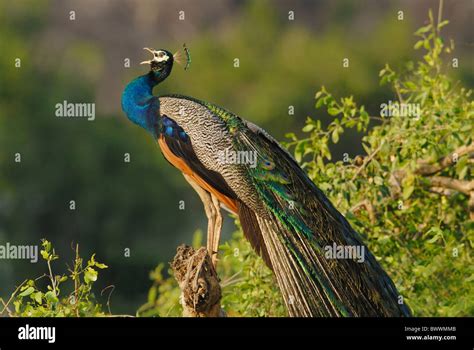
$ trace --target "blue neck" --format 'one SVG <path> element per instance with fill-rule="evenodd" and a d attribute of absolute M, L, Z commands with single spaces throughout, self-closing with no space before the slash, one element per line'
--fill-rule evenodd
<path fill-rule="evenodd" d="M 159 99 L 152 94 L 153 88 L 166 78 L 168 74 L 156 72 L 151 72 L 135 79 L 126 86 L 123 92 L 121 101 L 122 105 L 122 109 L 130 120 L 134 123 L 140 126 L 151 133 L 156 139 L 157 135 L 156 126 L 160 121 L 159 114 Z"/>

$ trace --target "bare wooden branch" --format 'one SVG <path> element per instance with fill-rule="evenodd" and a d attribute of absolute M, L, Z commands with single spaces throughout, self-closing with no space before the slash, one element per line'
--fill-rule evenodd
<path fill-rule="evenodd" d="M 434 193 L 448 197 L 453 195 L 453 194 L 457 193 L 457 192 L 453 190 L 440 187 L 432 187 L 428 190 L 433 193 Z"/>
<path fill-rule="evenodd" d="M 181 302 L 183 307 L 183 317 L 225 317 L 226 315 L 220 306 L 221 294 L 221 288 L 219 283 L 219 279 L 206 249 L 202 247 L 197 250 L 189 246 L 182 245 L 177 248 L 177 253 L 171 264 L 174 275 L 180 287 L 182 294 Z"/>
<path fill-rule="evenodd" d="M 474 181 L 467 181 L 459 180 L 447 177 L 439 176 L 428 177 L 430 182 L 433 187 L 439 187 L 456 190 L 457 191 L 465 194 L 469 196 L 472 190 L 474 192 Z"/>
<path fill-rule="evenodd" d="M 431 192 L 446 196 L 450 196 L 455 192 L 459 192 L 464 194 L 469 197 L 468 210 L 472 221 L 474 218 L 474 180 L 460 180 L 444 176 L 431 176 L 446 168 L 455 164 L 460 157 L 467 155 L 470 157 L 474 157 L 474 143 L 460 147 L 448 155 L 439 159 L 437 163 L 431 163 L 425 160 L 418 161 L 418 167 L 415 171 L 415 174 L 425 177 L 429 182 L 430 190 Z M 392 196 L 396 198 L 401 194 L 401 187 L 400 185 L 408 173 L 404 170 L 397 170 L 390 174 L 389 183 L 391 187 Z"/>
<path fill-rule="evenodd" d="M 450 154 L 438 160 L 435 164 L 431 164 L 424 160 L 418 161 L 418 169 L 415 171 L 417 174 L 426 176 L 435 174 L 448 167 L 456 163 L 457 159 L 464 155 L 474 153 L 474 143 L 469 144 L 471 145 L 466 145 L 459 148 Z"/>

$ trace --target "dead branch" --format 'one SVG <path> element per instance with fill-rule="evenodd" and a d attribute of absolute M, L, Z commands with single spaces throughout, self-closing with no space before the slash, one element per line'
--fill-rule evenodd
<path fill-rule="evenodd" d="M 221 294 L 221 288 L 219 283 L 219 279 L 206 249 L 202 247 L 197 250 L 189 246 L 182 245 L 177 248 L 177 253 L 172 262 L 171 266 L 182 293 L 181 302 L 183 307 L 183 317 L 225 317 L 226 315 L 220 306 Z"/>
<path fill-rule="evenodd" d="M 459 158 L 464 155 L 474 153 L 474 143 L 469 144 L 471 145 L 466 145 L 459 148 L 450 154 L 446 156 L 439 159 L 435 164 L 431 164 L 427 161 L 421 159 L 418 163 L 418 167 L 415 173 L 421 175 L 426 176 L 435 174 L 448 167 L 456 163 Z"/>
<path fill-rule="evenodd" d="M 474 191 L 474 181 L 464 181 L 442 176 L 434 176 L 430 177 L 427 177 L 433 187 L 440 187 L 448 189 L 452 189 L 465 194 L 469 196 L 471 191 Z"/>
<path fill-rule="evenodd" d="M 474 220 L 474 180 L 460 180 L 444 176 L 431 176 L 456 163 L 460 157 L 467 155 L 470 157 L 474 156 L 474 143 L 471 144 L 460 147 L 448 155 L 439 159 L 436 164 L 431 163 L 425 160 L 418 161 L 418 167 L 415 171 L 415 174 L 422 176 L 428 180 L 431 192 L 446 196 L 451 196 L 455 192 L 461 193 L 469 197 L 468 208 L 471 220 Z M 401 194 L 401 187 L 400 185 L 408 173 L 404 170 L 398 170 L 390 174 L 389 184 L 391 188 L 392 196 L 396 198 Z"/>
<path fill-rule="evenodd" d="M 449 197 L 455 194 L 456 192 L 456 191 L 440 187 L 432 187 L 428 190 L 433 193 L 434 193 L 448 197 Z"/>

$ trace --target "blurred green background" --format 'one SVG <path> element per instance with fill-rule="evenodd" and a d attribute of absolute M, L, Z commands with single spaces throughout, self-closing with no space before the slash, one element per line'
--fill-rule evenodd
<path fill-rule="evenodd" d="M 0 0 L 0 244 L 38 244 L 43 236 L 52 242 L 63 261 L 72 259 L 71 244 L 79 242 L 82 256 L 97 252 L 97 259 L 110 265 L 100 278 L 100 287 L 115 285 L 111 311 L 133 313 L 145 300 L 149 284 L 149 271 L 160 262 L 170 261 L 179 243 L 190 243 L 194 230 L 206 227 L 205 216 L 199 200 L 178 171 L 169 166 L 148 134 L 128 121 L 120 109 L 120 94 L 131 79 L 147 71 L 137 64 L 149 56 L 141 49 L 146 46 L 176 51 L 185 42 L 191 51 L 192 63 L 188 72 L 176 65 L 171 77 L 154 93 L 180 93 L 216 103 L 265 128 L 278 139 L 283 140 L 285 133 L 299 131 L 308 115 L 324 120 L 326 116 L 314 114 L 314 93 L 324 83 L 334 94 L 353 95 L 374 115 L 380 112 L 380 104 L 393 98 L 393 92 L 379 86 L 377 73 L 388 61 L 394 68 L 413 54 L 413 31 L 424 23 L 428 8 L 437 9 L 438 1 L 358 1 L 354 0 L 294 1 L 140 1 L 136 0 L 34 1 L 14 1 Z M 444 17 L 451 22 L 444 33 L 455 40 L 460 66 L 451 73 L 467 87 L 474 87 L 473 58 L 473 1 L 445 1 Z M 43 274 L 44 266 L 24 261 L 0 260 L 0 297 L 8 296 L 25 278 Z M 88 121 L 84 118 L 56 118 L 55 105 L 64 101 L 96 104 L 96 120 Z M 353 155 L 364 152 L 351 145 L 361 136 L 348 133 L 335 151 L 341 158 L 344 151 Z M 226 220 L 224 240 L 232 229 L 232 220 Z M 343 58 L 350 58 L 350 68 L 342 68 Z M 76 200 L 76 210 L 69 210 L 69 200 Z M 131 163 L 124 162 L 124 153 L 131 153 Z M 14 163 L 15 153 L 21 153 L 21 163 Z M 21 68 L 14 67 L 16 58 L 21 58 Z M 239 58 L 240 68 L 234 68 L 234 58 Z M 181 199 L 185 202 L 185 210 L 178 210 Z M 294 11 L 294 21 L 288 19 L 288 11 Z M 398 20 L 398 11 L 403 11 L 405 20 Z M 131 257 L 123 256 L 126 248 L 130 249 Z M 127 57 L 131 63 L 129 68 L 123 65 Z M 70 11 L 75 11 L 75 20 L 70 20 Z M 288 113 L 290 106 L 294 106 L 294 116 Z M 179 19 L 180 11 L 184 11 L 184 20 Z"/>

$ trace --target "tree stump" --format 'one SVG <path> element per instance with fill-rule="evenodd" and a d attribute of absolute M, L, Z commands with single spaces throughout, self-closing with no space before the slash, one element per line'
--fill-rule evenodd
<path fill-rule="evenodd" d="M 173 271 L 182 293 L 181 301 L 184 317 L 225 317 L 226 315 L 220 306 L 221 294 L 221 289 L 216 271 L 208 254 L 206 248 L 202 247 L 197 250 L 189 246 L 181 245 L 177 249 L 177 253 L 171 263 L 171 267 Z"/>

